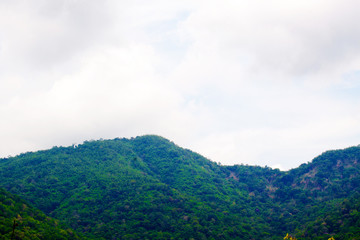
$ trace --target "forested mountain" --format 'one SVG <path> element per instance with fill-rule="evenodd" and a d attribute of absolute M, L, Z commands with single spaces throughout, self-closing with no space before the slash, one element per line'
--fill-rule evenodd
<path fill-rule="evenodd" d="M 332 235 L 336 239 L 360 239 L 360 162 L 360 147 L 325 152 L 311 162 L 286 172 L 275 169 L 244 165 L 222 166 L 186 149 L 181 148 L 166 139 L 153 135 L 126 139 L 90 141 L 68 147 L 54 147 L 50 150 L 21 154 L 19 156 L 0 159 L 0 186 L 13 194 L 17 194 L 32 205 L 60 222 L 92 239 L 283 239 L 287 232 L 301 239 L 329 239 Z"/>

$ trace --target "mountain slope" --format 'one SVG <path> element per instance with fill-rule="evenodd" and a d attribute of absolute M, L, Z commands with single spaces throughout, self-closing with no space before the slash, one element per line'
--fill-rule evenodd
<path fill-rule="evenodd" d="M 2 159 L 0 165 L 2 169 L 0 177 L 3 186 L 13 192 L 22 196 L 47 214 L 62 220 L 75 229 L 82 231 L 91 237 L 98 237 L 107 239 L 116 238 L 168 238 L 170 235 L 179 239 L 193 237 L 197 239 L 215 237 L 226 233 L 239 235 L 242 228 L 232 219 L 232 225 L 225 224 L 225 214 L 217 211 L 214 207 L 201 200 L 199 196 L 216 196 L 212 194 L 205 194 L 214 192 L 212 184 L 202 185 L 191 184 L 187 179 L 192 179 L 191 173 L 198 173 L 204 180 L 212 171 L 204 170 L 205 166 L 198 166 L 197 159 L 211 166 L 213 163 L 190 151 L 182 150 L 166 140 L 155 136 L 147 136 L 131 140 L 123 139 L 116 139 L 112 141 L 95 141 L 87 142 L 76 147 L 54 148 L 50 150 L 23 154 L 14 158 Z M 146 156 L 146 145 L 139 147 L 138 142 L 147 139 L 160 148 L 160 142 L 166 147 L 153 155 L 159 157 L 165 155 L 162 159 L 167 161 L 156 161 Z M 173 154 L 173 150 L 187 152 L 188 156 L 180 156 L 187 161 L 193 161 L 189 168 L 186 164 L 175 163 L 178 159 L 173 156 L 169 159 L 168 154 Z M 199 193 L 193 197 L 192 192 L 182 191 L 186 186 L 198 189 Z M 177 166 L 177 170 L 161 164 L 170 161 L 173 167 Z M 245 238 L 248 233 L 244 230 L 242 234 Z"/>
<path fill-rule="evenodd" d="M 38 208 L 92 238 L 105 239 L 202 239 L 279 239 L 289 232 L 305 239 L 323 239 L 327 236 L 333 235 L 340 239 L 350 239 L 345 236 L 357 236 L 358 228 L 351 228 L 353 223 L 357 221 L 359 182 L 359 168 L 360 148 L 356 147 L 324 153 L 310 162 L 290 171 L 284 172 L 274 169 L 243 165 L 221 166 L 189 150 L 181 148 L 166 139 L 156 136 L 143 136 L 130 139 L 121 139 L 94 141 L 89 141 L 77 146 L 65 147 L 55 147 L 49 150 L 23 154 L 16 157 L 0 159 L 0 177 L 1 187 L 19 195 Z M 340 210 L 348 205 L 347 211 Z"/>
<path fill-rule="evenodd" d="M 58 221 L 48 217 L 40 211 L 35 209 L 18 197 L 0 188 L 0 239 L 26 239 L 30 240 L 35 239 L 80 239 L 80 237 L 70 229 L 65 230 L 60 227 Z"/>

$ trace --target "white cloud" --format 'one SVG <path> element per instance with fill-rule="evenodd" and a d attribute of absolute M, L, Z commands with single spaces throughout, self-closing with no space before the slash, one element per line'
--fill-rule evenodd
<path fill-rule="evenodd" d="M 61 0 L 53 2 L 39 1 L 4 1 L 0 3 L 0 109 L 3 114 L 0 120 L 0 156 L 59 145 L 67 145 L 89 139 L 121 137 L 129 137 L 149 133 L 159 134 L 224 164 L 246 163 L 291 168 L 308 161 L 324 150 L 358 144 L 360 140 L 359 94 L 359 30 L 358 2 L 353 0 L 339 1 L 251 1 L 140 1 L 79 1 Z"/>

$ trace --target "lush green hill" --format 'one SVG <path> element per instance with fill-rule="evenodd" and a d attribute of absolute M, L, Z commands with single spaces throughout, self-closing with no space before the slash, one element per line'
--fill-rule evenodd
<path fill-rule="evenodd" d="M 60 239 L 64 240 L 69 239 L 82 239 L 70 229 L 64 230 L 61 226 L 58 221 L 48 217 L 40 211 L 30 206 L 20 198 L 0 188 L 0 239 L 26 239 L 30 240 L 39 239 Z"/>
<path fill-rule="evenodd" d="M 184 149 L 165 139 L 157 136 L 143 136 L 130 139 L 122 139 L 89 141 L 77 146 L 65 147 L 55 147 L 49 150 L 22 154 L 16 157 L 0 159 L 0 186 L 22 197 L 41 210 L 91 238 L 118 239 L 282 239 L 288 231 L 301 239 L 328 239 L 331 235 L 338 239 L 360 239 L 359 229 L 359 182 L 360 171 L 359 167 L 360 147 L 326 152 L 309 163 L 287 172 L 255 166 L 238 165 L 234 166 L 221 166 L 189 150 Z"/>

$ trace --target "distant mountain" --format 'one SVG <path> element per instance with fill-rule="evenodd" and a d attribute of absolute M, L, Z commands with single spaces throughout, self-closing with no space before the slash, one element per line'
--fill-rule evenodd
<path fill-rule="evenodd" d="M 360 239 L 360 211 L 359 207 L 360 177 L 360 147 L 354 147 L 343 150 L 325 152 L 311 162 L 286 172 L 275 169 L 244 165 L 222 166 L 186 149 L 181 148 L 168 140 L 158 136 L 150 135 L 128 139 L 89 141 L 69 147 L 55 147 L 49 150 L 22 154 L 15 157 L 0 159 L 0 186 L 19 196 L 52 217 L 93 239 L 281 239 L 288 233 L 295 235 L 300 239 L 327 239 L 333 236 L 337 239 Z"/>

